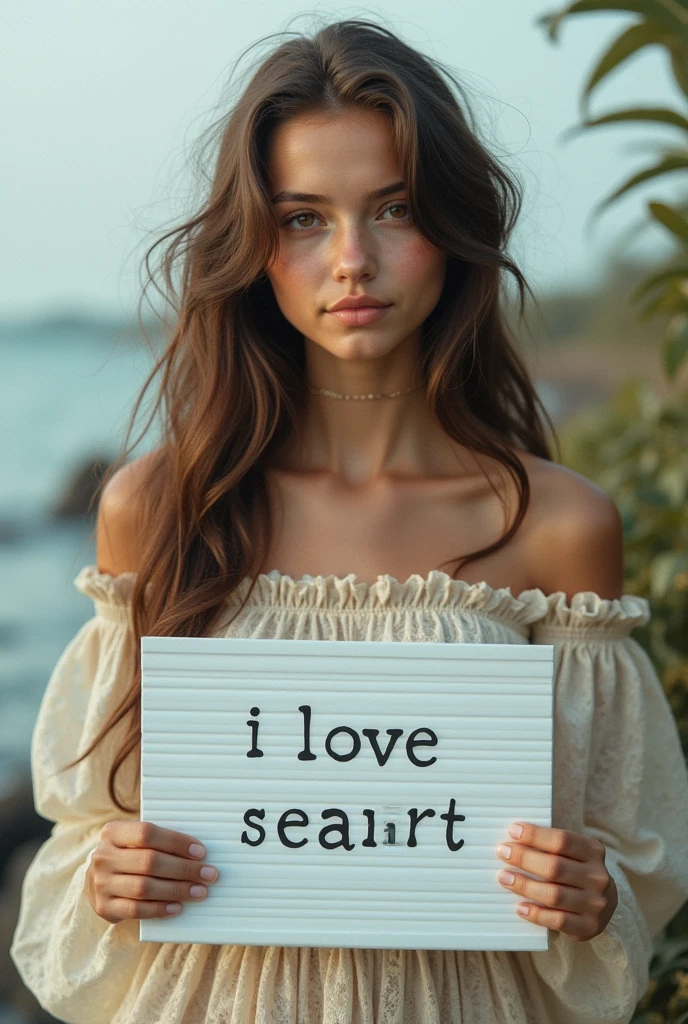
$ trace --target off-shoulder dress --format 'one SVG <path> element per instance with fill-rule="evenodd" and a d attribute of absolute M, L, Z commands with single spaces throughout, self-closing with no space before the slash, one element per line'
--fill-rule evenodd
<path fill-rule="evenodd" d="M 62 775 L 54 772 L 84 749 L 127 688 L 133 639 L 129 620 L 135 573 L 111 577 L 86 564 L 73 581 L 77 589 L 94 600 L 95 612 L 63 651 L 48 682 L 32 736 L 31 763 L 37 812 L 56 823 L 50 837 L 38 851 L 26 874 L 11 955 L 23 979 L 47 1010 L 70 1024 L 538 1024 L 621 1024 L 629 1020 L 647 985 L 652 936 L 672 918 L 688 895 L 688 778 L 674 718 L 652 662 L 631 632 L 651 619 L 648 601 L 633 594 L 607 600 L 592 592 L 546 594 L 538 588 L 512 594 L 510 589 L 457 580 L 438 570 L 401 581 L 384 574 L 371 584 L 349 576 L 306 576 L 296 580 L 275 570 L 260 575 L 244 609 L 230 622 L 251 581 L 242 582 L 213 636 L 470 643 L 552 643 L 555 647 L 554 799 L 552 825 L 599 837 L 607 849 L 606 863 L 618 886 L 619 904 L 605 931 L 580 943 L 554 931 L 547 952 L 451 951 L 291 948 L 139 942 L 139 920 L 109 923 L 95 913 L 82 887 L 88 860 L 106 820 L 125 817 L 107 795 L 107 767 L 122 734 L 115 727 L 95 753 Z"/>

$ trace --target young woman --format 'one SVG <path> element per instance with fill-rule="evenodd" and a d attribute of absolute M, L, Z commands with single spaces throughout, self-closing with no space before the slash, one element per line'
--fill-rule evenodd
<path fill-rule="evenodd" d="M 74 584 L 95 601 L 95 612 L 60 657 L 47 688 L 32 741 L 36 808 L 56 826 L 28 870 L 11 954 L 26 983 L 51 1013 L 74 1024 L 234 1024 L 294 1022 L 301 1024 L 562 1024 L 628 1021 L 647 984 L 652 935 L 672 917 L 688 894 L 688 782 L 672 714 L 650 661 L 630 631 L 650 618 L 646 600 L 623 593 L 622 525 L 614 504 L 597 486 L 552 461 L 541 406 L 508 332 L 502 307 L 502 270 L 517 280 L 523 310 L 524 278 L 504 251 L 521 202 L 518 189 L 480 141 L 434 63 L 373 22 L 344 21 L 286 41 L 261 63 L 222 128 L 211 189 L 199 214 L 171 235 L 162 265 L 178 317 L 159 365 L 164 428 L 159 448 L 119 467 L 100 495 L 96 564 L 83 567 Z M 554 828 L 516 822 L 499 847 L 503 891 L 520 894 L 522 912 L 552 935 L 547 952 L 275 948 L 139 942 L 139 919 L 178 912 L 220 878 L 203 860 L 203 835 L 185 835 L 138 820 L 141 634 L 556 644 Z"/>

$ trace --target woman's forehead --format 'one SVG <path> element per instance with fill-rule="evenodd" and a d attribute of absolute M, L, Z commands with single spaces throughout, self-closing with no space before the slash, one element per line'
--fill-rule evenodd
<path fill-rule="evenodd" d="M 268 173 L 271 189 L 271 199 L 277 192 L 288 191 L 311 194 L 311 202 L 336 201 L 337 194 L 372 199 L 372 192 L 399 182 L 402 177 L 394 149 L 391 126 L 384 115 L 366 111 L 347 112 L 327 118 L 302 115 L 280 124 L 273 133 L 268 160 Z"/>

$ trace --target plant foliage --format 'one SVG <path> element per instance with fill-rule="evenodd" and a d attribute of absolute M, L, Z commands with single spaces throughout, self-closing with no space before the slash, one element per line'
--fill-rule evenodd
<path fill-rule="evenodd" d="M 635 13 L 641 18 L 621 33 L 606 50 L 590 73 L 581 95 L 581 123 L 567 134 L 618 124 L 655 124 L 675 128 L 678 133 L 678 144 L 662 149 L 654 163 L 634 173 L 596 207 L 598 213 L 639 185 L 677 173 L 685 175 L 688 170 L 688 0 L 577 0 L 556 12 L 542 15 L 537 22 L 545 27 L 551 40 L 559 41 L 562 23 L 571 16 L 603 12 Z M 668 232 L 676 248 L 675 261 L 660 275 L 654 275 L 640 285 L 634 296 L 635 301 L 647 300 L 639 315 L 647 317 L 660 313 L 669 314 L 669 322 L 663 348 L 663 365 L 668 377 L 673 380 L 688 357 L 688 218 L 685 205 L 673 207 L 661 202 L 651 201 L 647 205 L 648 216 Z M 592 93 L 607 76 L 643 49 L 657 44 L 667 52 L 676 84 L 687 102 L 685 112 L 655 106 L 629 108 L 594 117 L 590 117 L 589 102 Z"/>
<path fill-rule="evenodd" d="M 608 405 L 590 410 L 567 422 L 561 433 L 563 462 L 601 485 L 616 502 L 623 519 L 625 542 L 625 591 L 645 597 L 650 602 L 652 621 L 634 634 L 646 650 L 661 679 L 674 714 L 684 751 L 688 757 L 688 390 L 678 387 L 678 373 L 688 361 L 688 204 L 672 206 L 658 200 L 647 203 L 648 217 L 665 228 L 675 244 L 676 254 L 672 264 L 647 277 L 633 291 L 632 302 L 645 301 L 637 316 L 642 319 L 668 313 L 668 324 L 662 348 L 662 366 L 673 392 L 663 399 L 646 380 L 626 380 Z M 685 113 L 661 107 L 631 108 L 592 118 L 589 111 L 589 96 L 609 74 L 648 45 L 659 45 L 666 50 L 678 89 L 688 99 L 688 0 L 579 0 L 539 19 L 553 41 L 558 41 L 563 22 L 570 16 L 613 11 L 638 14 L 640 18 L 611 43 L 590 73 L 581 96 L 582 124 L 573 130 L 588 130 L 619 123 L 661 124 L 678 130 L 680 143 L 664 150 L 653 164 L 634 174 L 599 205 L 598 211 L 645 182 L 688 171 L 688 118 Z M 656 939 L 648 987 L 633 1016 L 633 1024 L 688 1024 L 688 902 Z"/>

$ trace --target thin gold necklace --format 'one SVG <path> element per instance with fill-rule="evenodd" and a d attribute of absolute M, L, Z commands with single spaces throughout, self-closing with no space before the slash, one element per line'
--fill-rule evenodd
<path fill-rule="evenodd" d="M 346 394 L 338 393 L 326 388 L 316 388 L 310 385 L 310 393 L 335 399 L 352 400 L 370 400 L 384 398 L 394 398 L 407 395 L 420 389 L 420 385 L 416 385 L 404 390 L 400 390 L 389 393 Z"/>

